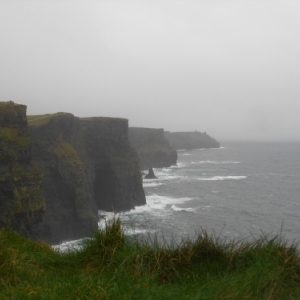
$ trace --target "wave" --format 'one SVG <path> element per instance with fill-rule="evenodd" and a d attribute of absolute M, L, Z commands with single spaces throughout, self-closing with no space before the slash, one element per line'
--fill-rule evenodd
<path fill-rule="evenodd" d="M 158 182 L 166 180 L 172 180 L 184 178 L 186 176 L 176 175 L 176 174 L 171 172 L 171 171 L 164 170 L 160 170 L 156 169 L 158 170 L 154 170 L 155 176 L 156 174 L 157 179 L 151 180 L 154 181 L 158 181 Z M 147 182 L 146 180 L 145 182 Z"/>
<path fill-rule="evenodd" d="M 143 185 L 143 187 L 155 187 L 160 186 L 165 184 L 163 183 L 149 182 L 144 182 Z"/>
<path fill-rule="evenodd" d="M 172 205 L 171 208 L 173 211 L 179 212 L 183 211 L 181 212 L 190 212 L 195 213 L 195 209 L 191 208 L 181 208 L 175 205 Z"/>
<path fill-rule="evenodd" d="M 201 210 L 210 210 L 211 206 L 212 205 L 206 205 L 202 207 Z"/>
<path fill-rule="evenodd" d="M 181 198 L 177 198 L 162 196 L 155 194 L 153 194 L 146 197 L 147 204 L 142 206 L 138 206 L 136 207 L 132 210 L 126 213 L 129 214 L 133 214 L 147 212 L 156 212 L 160 210 L 162 210 L 165 214 L 165 209 L 169 206 L 176 204 L 181 204 L 186 202 L 192 200 L 192 198 L 185 197 Z"/>
<path fill-rule="evenodd" d="M 155 229 L 141 229 L 129 227 L 125 227 L 124 229 L 124 233 L 127 235 L 144 235 L 152 233 L 156 233 L 159 231 Z"/>
<path fill-rule="evenodd" d="M 73 251 L 82 249 L 84 245 L 87 240 L 92 239 L 90 238 L 83 238 L 81 239 L 69 241 L 64 242 L 58 245 L 53 245 L 52 248 L 62 253 L 69 252 L 69 251 Z"/>
<path fill-rule="evenodd" d="M 209 161 L 192 161 L 191 164 L 238 164 L 242 162 L 238 161 L 211 161 L 207 160 Z"/>
<path fill-rule="evenodd" d="M 206 181 L 217 181 L 221 180 L 219 181 L 226 180 L 238 180 L 245 179 L 248 177 L 246 176 L 214 176 L 212 177 L 207 177 L 197 178 L 197 180 Z"/>

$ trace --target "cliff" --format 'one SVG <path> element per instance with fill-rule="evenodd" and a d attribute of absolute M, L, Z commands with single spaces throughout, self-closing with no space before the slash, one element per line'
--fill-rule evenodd
<path fill-rule="evenodd" d="M 142 185 L 142 180 L 139 170 L 137 157 L 134 151 L 130 148 L 127 134 L 129 121 L 121 119 L 95 118 L 81 120 L 71 114 L 59 113 L 38 118 L 29 122 L 30 135 L 32 140 L 32 150 L 35 163 L 43 174 L 42 187 L 45 197 L 47 206 L 42 223 L 38 226 L 37 233 L 39 238 L 47 240 L 52 243 L 57 243 L 67 239 L 76 239 L 91 235 L 97 227 L 98 219 L 98 209 L 110 211 L 129 210 L 135 206 L 145 204 L 145 197 Z"/>
<path fill-rule="evenodd" d="M 91 158 L 93 163 L 94 171 L 94 186 L 95 198 L 98 208 L 107 211 L 119 211 L 131 209 L 135 206 L 146 204 L 145 195 L 142 186 L 142 180 L 138 160 L 136 153 L 130 146 L 128 138 L 128 119 L 102 118 L 90 118 L 81 120 L 83 125 L 85 140 Z"/>
<path fill-rule="evenodd" d="M 129 139 L 130 143 L 134 148 L 137 152 L 141 169 L 143 170 L 151 168 L 155 168 L 168 167 L 172 165 L 176 165 L 177 159 L 177 154 L 176 150 L 171 147 L 167 139 L 165 138 L 163 129 L 142 128 L 134 127 L 129 127 Z"/>
<path fill-rule="evenodd" d="M 82 128 L 79 119 L 70 114 L 64 114 L 63 113 L 42 117 L 39 119 L 29 122 L 30 135 L 32 140 L 32 150 L 34 161 L 43 174 L 42 187 L 45 197 L 47 206 L 42 223 L 38 225 L 37 236 L 52 243 L 57 243 L 63 240 L 70 239 L 77 239 L 86 236 L 90 236 L 97 227 L 97 208 L 93 196 L 93 180 L 88 163 L 88 155 L 85 148 Z"/>
<path fill-rule="evenodd" d="M 18 105 L 11 102 L 0 102 L 0 227 L 11 227 L 27 236 L 32 236 L 38 223 L 41 222 L 45 207 L 45 200 L 40 186 L 42 178 L 42 174 L 33 165 L 31 159 L 31 141 L 29 136 L 26 115 L 26 106 L 22 105 Z"/>
<path fill-rule="evenodd" d="M 165 136 L 169 142 L 171 146 L 178 150 L 181 149 L 188 149 L 186 150 L 205 148 L 219 148 L 220 146 L 219 142 L 217 141 L 213 138 L 206 134 L 206 132 L 202 133 L 197 131 L 191 132 L 170 132 L 166 131 Z"/>

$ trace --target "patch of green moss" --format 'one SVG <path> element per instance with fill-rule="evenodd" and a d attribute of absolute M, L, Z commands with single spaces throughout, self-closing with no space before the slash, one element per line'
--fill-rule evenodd
<path fill-rule="evenodd" d="M 15 187 L 13 191 L 14 199 L 14 206 L 13 213 L 15 214 L 19 213 L 28 212 L 32 213 L 45 208 L 45 203 L 43 195 L 41 191 L 38 186 L 24 186 L 24 185 L 19 187 Z"/>
<path fill-rule="evenodd" d="M 79 156 L 77 152 L 72 145 L 61 139 L 60 139 L 53 145 L 52 150 L 59 158 L 71 164 L 83 164 L 83 163 Z"/>
<path fill-rule="evenodd" d="M 40 118 L 49 116 L 51 114 L 42 114 L 40 115 L 33 115 L 27 116 L 27 120 L 30 121 L 34 121 L 32 120 L 39 119 Z"/>
<path fill-rule="evenodd" d="M 20 130 L 16 128 L 2 127 L 0 127 L 0 137 L 1 143 L 13 143 L 17 146 L 15 147 L 29 147 L 30 145 L 30 138 L 26 133 L 26 135 Z"/>
<path fill-rule="evenodd" d="M 31 223 L 31 218 L 35 212 L 45 209 L 45 199 L 40 187 L 42 176 L 40 172 L 35 167 L 31 166 L 23 167 L 16 163 L 10 167 L 10 171 L 0 175 L 1 190 L 4 196 L 2 204 L 3 211 L 0 214 L 0 218 L 6 226 L 10 226 L 16 215 L 23 214 L 25 223 Z"/>

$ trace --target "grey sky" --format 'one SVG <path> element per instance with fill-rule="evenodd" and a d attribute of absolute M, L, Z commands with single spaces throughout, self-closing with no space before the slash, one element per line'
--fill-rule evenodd
<path fill-rule="evenodd" d="M 127 0 L 71 1 L 28 1 L 0 0 L 0 36 L 1 40 L 0 55 L 0 101 L 10 100 L 27 105 L 29 114 L 50 113 L 60 111 L 70 112 L 78 116 L 107 116 L 128 118 L 131 126 L 162 128 L 173 131 L 199 130 L 204 131 L 219 140 L 234 139 L 276 140 L 281 139 L 300 140 L 300 1 L 280 0 L 192 1 L 188 0 L 132 1 Z"/>

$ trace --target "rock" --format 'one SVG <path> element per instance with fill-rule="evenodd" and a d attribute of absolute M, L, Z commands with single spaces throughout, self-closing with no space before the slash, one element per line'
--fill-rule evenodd
<path fill-rule="evenodd" d="M 147 179 L 157 179 L 157 177 L 156 177 L 152 168 L 150 168 L 147 175 L 144 177 Z"/>
<path fill-rule="evenodd" d="M 28 132 L 26 113 L 26 106 L 15 104 L 11 101 L 9 102 L 0 102 L 0 227 L 11 227 L 15 230 L 29 237 L 35 236 L 35 229 L 38 223 L 41 222 L 45 208 L 45 200 L 41 188 L 42 175 L 32 163 L 31 154 L 31 141 Z"/>
<path fill-rule="evenodd" d="M 135 149 L 138 155 L 139 161 L 140 166 L 142 170 L 146 170 L 153 167 L 156 168 L 168 167 L 176 164 L 177 160 L 177 153 L 175 149 L 171 147 L 167 139 L 165 138 L 163 129 L 142 128 L 134 127 L 129 127 L 129 138 L 131 146 Z"/>
<path fill-rule="evenodd" d="M 129 210 L 136 206 L 146 204 L 145 196 L 142 185 L 142 178 L 139 168 L 137 155 L 130 147 L 128 139 L 128 121 L 124 119 L 104 118 L 97 118 L 81 119 L 67 113 L 58 113 L 30 122 L 30 135 L 32 139 L 34 162 L 43 173 L 42 188 L 45 196 L 47 208 L 42 222 L 38 228 L 39 237 L 52 243 L 58 243 L 65 240 L 76 239 L 92 235 L 97 228 L 98 222 L 98 209 L 108 211 L 116 211 Z"/>
<path fill-rule="evenodd" d="M 85 142 L 94 166 L 94 186 L 95 198 L 98 209 L 109 211 L 120 211 L 129 210 L 137 206 L 146 204 L 145 194 L 142 185 L 142 177 L 140 171 L 138 159 L 136 152 L 130 146 L 128 135 L 128 120 L 119 118 L 103 118 L 98 118 L 82 119 L 85 135 Z"/>
<path fill-rule="evenodd" d="M 35 164 L 43 174 L 42 187 L 46 201 L 46 209 L 42 223 L 38 226 L 37 231 L 39 238 L 47 241 L 51 243 L 58 243 L 66 240 L 77 239 L 91 235 L 97 228 L 98 217 L 97 216 L 97 207 L 94 199 L 93 190 L 93 177 L 89 160 L 89 156 L 85 147 L 84 136 L 80 120 L 71 114 L 58 113 L 30 122 L 30 134 L 32 141 L 32 147 L 33 159 Z"/>
<path fill-rule="evenodd" d="M 164 132 L 166 138 L 169 142 L 171 146 L 177 150 L 182 149 L 193 150 L 191 149 L 210 148 L 219 148 L 220 146 L 219 142 L 214 139 L 208 135 L 207 136 L 206 132 L 202 133 L 197 131 L 191 132 L 171 132 L 165 131 L 165 134 Z"/>

